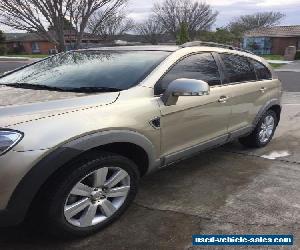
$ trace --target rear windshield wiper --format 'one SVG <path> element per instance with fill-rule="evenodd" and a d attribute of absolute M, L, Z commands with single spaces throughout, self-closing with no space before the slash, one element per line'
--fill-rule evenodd
<path fill-rule="evenodd" d="M 67 91 L 63 88 L 55 87 L 44 85 L 35 84 L 23 83 L 10 83 L 6 84 L 2 84 L 0 85 L 5 86 L 17 88 L 29 89 L 42 90 L 59 91 Z"/>
<path fill-rule="evenodd" d="M 79 87 L 77 88 L 66 88 L 67 91 L 76 92 L 90 93 L 97 92 L 119 92 L 123 90 L 123 89 L 114 88 L 106 87 Z"/>

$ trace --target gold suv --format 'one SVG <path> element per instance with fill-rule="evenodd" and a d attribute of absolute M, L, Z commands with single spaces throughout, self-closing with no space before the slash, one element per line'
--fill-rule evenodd
<path fill-rule="evenodd" d="M 6 74 L 0 78 L 0 226 L 16 225 L 21 222 L 30 214 L 51 231 L 60 235 L 71 236 L 84 236 L 100 230 L 118 218 L 128 207 L 133 200 L 137 192 L 139 178 L 153 171 L 190 156 L 202 150 L 220 145 L 236 139 L 246 146 L 253 147 L 265 147 L 270 141 L 280 120 L 281 106 L 281 84 L 266 61 L 257 56 L 231 47 L 195 42 L 179 46 L 141 46 L 105 48 L 73 51 L 56 55 Z"/>

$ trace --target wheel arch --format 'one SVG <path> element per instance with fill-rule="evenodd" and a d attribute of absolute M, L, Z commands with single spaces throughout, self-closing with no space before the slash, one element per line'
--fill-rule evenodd
<path fill-rule="evenodd" d="M 37 163 L 23 178 L 14 191 L 12 196 L 8 204 L 7 209 L 11 214 L 15 215 L 15 224 L 22 222 L 27 214 L 32 203 L 45 183 L 57 172 L 63 168 L 68 162 L 75 159 L 85 153 L 95 150 L 105 150 L 114 153 L 118 153 L 131 159 L 138 165 L 141 175 L 142 176 L 153 169 L 160 164 L 160 161 L 156 159 L 156 151 L 154 146 L 148 138 L 138 132 L 132 131 L 119 131 L 104 131 L 83 136 L 62 145 L 52 151 Z M 136 153 L 137 157 L 135 159 L 134 157 Z M 122 146 L 126 147 L 126 151 Z"/>
<path fill-rule="evenodd" d="M 271 110 L 275 112 L 277 117 L 277 124 L 275 125 L 278 125 L 280 121 L 281 117 L 281 109 L 282 109 L 280 105 L 278 104 L 272 106 L 267 110 Z"/>
<path fill-rule="evenodd" d="M 255 118 L 253 123 L 253 127 L 256 127 L 261 118 L 265 112 L 269 110 L 273 110 L 276 114 L 278 119 L 278 124 L 280 120 L 282 106 L 281 105 L 280 100 L 276 99 L 272 99 L 263 106 L 259 111 Z"/>

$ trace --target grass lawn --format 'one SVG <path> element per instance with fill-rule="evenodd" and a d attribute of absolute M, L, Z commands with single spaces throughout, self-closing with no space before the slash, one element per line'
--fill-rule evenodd
<path fill-rule="evenodd" d="M 271 64 L 273 63 L 269 64 L 275 69 L 279 68 L 285 64 Z"/>
<path fill-rule="evenodd" d="M 284 57 L 281 55 L 262 55 L 260 56 L 267 60 L 284 60 Z M 275 69 L 279 68 L 285 64 L 276 64 L 270 63 L 271 66 Z"/>
<path fill-rule="evenodd" d="M 263 55 L 261 56 L 267 60 L 282 60 L 285 58 L 281 55 Z"/>
<path fill-rule="evenodd" d="M 44 58 L 49 56 L 50 55 L 38 54 L 27 55 L 21 54 L 23 55 L 14 54 L 5 55 L 8 57 L 21 57 L 36 58 Z"/>

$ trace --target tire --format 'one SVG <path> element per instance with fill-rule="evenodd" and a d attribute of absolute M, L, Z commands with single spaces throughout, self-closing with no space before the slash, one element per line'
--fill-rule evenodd
<path fill-rule="evenodd" d="M 260 148 L 264 147 L 269 144 L 273 137 L 276 130 L 276 128 L 278 124 L 278 119 L 276 113 L 272 110 L 268 110 L 261 118 L 258 123 L 253 132 L 249 135 L 245 137 L 240 138 L 239 141 L 241 144 L 247 147 L 254 148 Z M 272 124 L 273 124 L 272 131 L 270 128 L 267 130 L 265 129 L 266 119 L 269 119 L 271 117 L 273 121 Z M 266 137 L 263 137 L 263 129 L 265 132 Z"/>
<path fill-rule="evenodd" d="M 120 217 L 134 200 L 138 189 L 139 174 L 137 166 L 130 160 L 122 156 L 110 153 L 99 153 L 94 153 L 88 154 L 72 162 L 65 167 L 63 171 L 55 175 L 43 191 L 42 207 L 38 209 L 40 212 L 38 218 L 44 218 L 41 225 L 50 233 L 61 238 L 65 238 L 84 237 L 92 234 L 106 227 Z M 71 217 L 74 212 L 75 204 L 81 204 L 80 211 L 73 217 Z M 122 192 L 123 197 L 111 197 L 119 194 L 116 188 Z M 120 182 L 110 188 L 107 186 L 115 184 L 120 178 L 124 178 Z M 94 189 L 93 185 L 99 185 L 102 183 L 98 190 Z M 91 220 L 93 214 L 95 210 L 95 217 Z M 105 175 L 108 179 L 103 179 Z M 106 186 L 107 190 L 103 190 Z"/>

